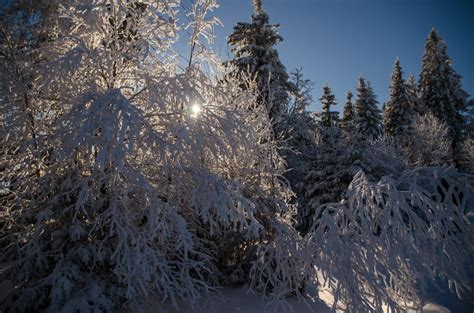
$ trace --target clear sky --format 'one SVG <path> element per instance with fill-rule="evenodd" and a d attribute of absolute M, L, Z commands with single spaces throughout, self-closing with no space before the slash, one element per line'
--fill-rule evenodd
<path fill-rule="evenodd" d="M 406 78 L 412 72 L 418 79 L 423 51 L 424 41 L 433 26 L 447 42 L 449 55 L 454 62 L 454 67 L 463 78 L 462 82 L 465 90 L 474 98 L 474 0 L 263 0 L 263 5 L 270 17 L 270 23 L 280 23 L 280 33 L 285 40 L 277 46 L 280 56 L 288 71 L 302 65 L 307 77 L 315 82 L 314 95 L 316 99 L 320 97 L 322 85 L 327 82 L 333 89 L 338 101 L 340 110 L 343 105 L 346 91 L 350 89 L 354 91 L 358 76 L 363 73 L 372 84 L 380 102 L 386 101 L 388 97 L 391 71 L 395 58 L 399 56 Z M 252 13 L 252 0 L 220 0 L 220 7 L 216 13 L 224 23 L 224 27 L 216 30 L 216 49 L 226 56 L 228 52 L 225 39 L 232 31 L 233 26 L 239 21 L 249 21 Z M 317 102 L 312 110 L 319 110 L 321 105 Z"/>

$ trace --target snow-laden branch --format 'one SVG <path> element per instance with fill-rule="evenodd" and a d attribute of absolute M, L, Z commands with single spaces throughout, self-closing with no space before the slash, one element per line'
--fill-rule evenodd
<path fill-rule="evenodd" d="M 381 311 L 384 304 L 394 313 L 410 302 L 416 306 L 419 302 L 419 296 L 425 294 L 428 284 L 435 284 L 437 276 L 446 279 L 459 295 L 469 291 L 469 280 L 466 270 L 469 258 L 473 256 L 473 229 L 464 212 L 473 204 L 473 191 L 472 176 L 460 175 L 454 168 L 434 168 L 420 168 L 406 173 L 399 178 L 383 177 L 378 183 L 370 182 L 363 172 L 359 172 L 354 178 L 347 192 L 347 198 L 337 204 L 327 204 L 320 207 L 316 213 L 314 223 L 307 237 L 312 242 L 311 250 L 315 258 L 314 263 L 334 291 L 335 303 L 341 300 L 349 311 L 364 312 Z"/>

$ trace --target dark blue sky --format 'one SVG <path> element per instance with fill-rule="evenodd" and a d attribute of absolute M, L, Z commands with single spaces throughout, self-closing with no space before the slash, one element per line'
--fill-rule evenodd
<path fill-rule="evenodd" d="M 436 28 L 445 39 L 448 46 L 448 53 L 454 62 L 454 67 L 463 77 L 462 83 L 465 90 L 474 97 L 474 0 L 263 0 L 264 9 L 269 13 L 271 23 L 280 23 L 280 32 L 285 41 L 277 46 L 282 60 L 289 71 L 299 66 L 303 66 L 306 76 L 316 83 L 314 93 L 315 99 L 320 97 L 322 85 L 328 82 L 337 96 L 340 109 L 344 101 L 346 91 L 350 89 L 354 91 L 358 76 L 363 73 L 372 83 L 381 103 L 387 100 L 390 82 L 390 75 L 395 58 L 399 56 L 406 78 L 411 72 L 418 78 L 425 39 L 432 27 Z M 220 0 L 220 7 L 216 13 L 224 23 L 224 27 L 216 30 L 216 48 L 225 56 L 228 52 L 225 39 L 232 31 L 233 26 L 239 21 L 249 21 L 252 10 L 251 0 Z M 319 101 L 312 109 L 320 110 Z"/>

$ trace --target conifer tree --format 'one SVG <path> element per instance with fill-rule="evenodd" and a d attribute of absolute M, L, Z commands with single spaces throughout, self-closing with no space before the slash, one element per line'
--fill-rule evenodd
<path fill-rule="evenodd" d="M 407 90 L 399 60 L 397 59 L 395 62 L 392 74 L 392 80 L 390 90 L 390 98 L 384 110 L 383 122 L 385 133 L 389 135 L 398 137 L 403 135 L 406 132 L 412 121 L 413 115 L 410 106 L 409 96 Z"/>
<path fill-rule="evenodd" d="M 420 102 L 421 102 L 420 113 L 423 114 L 430 112 L 447 125 L 453 153 L 455 160 L 462 147 L 464 123 L 462 113 L 466 110 L 468 94 L 462 88 L 460 78 L 452 66 L 452 62 L 447 53 L 447 47 L 443 38 L 439 36 L 434 28 L 426 39 L 419 84 Z"/>
<path fill-rule="evenodd" d="M 351 91 L 348 91 L 347 94 L 346 98 L 346 102 L 344 106 L 341 127 L 344 131 L 349 132 L 351 132 L 353 128 L 355 116 L 353 107 L 352 100 L 353 95 Z"/>
<path fill-rule="evenodd" d="M 474 140 L 474 99 L 471 99 L 468 103 L 466 113 L 466 137 L 471 140 Z"/>
<path fill-rule="evenodd" d="M 374 139 L 380 136 L 382 132 L 381 117 L 380 111 L 377 106 L 377 100 L 370 83 L 366 83 L 365 78 L 361 76 L 359 79 L 357 90 L 357 98 L 355 104 L 355 111 L 356 115 L 355 124 L 355 129 L 356 133 L 366 139 Z"/>
<path fill-rule="evenodd" d="M 333 120 L 332 122 L 333 115 L 331 111 L 331 106 L 337 105 L 336 104 L 335 97 L 332 92 L 331 88 L 326 84 L 323 88 L 323 94 L 319 99 L 322 105 L 321 122 L 322 126 L 327 128 L 332 126 L 333 124 Z"/>
<path fill-rule="evenodd" d="M 316 127 L 316 122 L 314 118 L 306 108 L 313 103 L 312 89 L 314 85 L 312 81 L 303 76 L 302 68 L 298 68 L 291 72 L 291 81 L 296 88 L 296 92 L 288 113 L 284 120 L 286 129 L 288 130 L 286 134 L 288 139 L 287 142 L 289 149 L 284 149 L 282 152 L 284 156 L 288 170 L 286 171 L 285 176 L 297 198 L 295 199 L 302 199 L 302 189 L 301 182 L 306 174 L 306 166 L 308 162 L 308 156 L 314 148 L 316 135 L 315 133 Z"/>
<path fill-rule="evenodd" d="M 405 163 L 401 154 L 384 139 L 371 141 L 363 140 L 357 140 L 350 134 L 339 136 L 337 127 L 325 128 L 321 126 L 319 136 L 320 140 L 316 144 L 312 152 L 308 157 L 305 174 L 302 180 L 302 188 L 303 194 L 302 205 L 297 217 L 300 230 L 304 233 L 315 219 L 314 212 L 320 205 L 331 202 L 339 202 L 354 176 L 359 170 L 363 170 L 373 179 L 379 179 L 385 175 L 399 175 L 405 169 Z"/>
<path fill-rule="evenodd" d="M 280 60 L 278 51 L 273 47 L 284 39 L 278 33 L 279 24 L 269 24 L 269 16 L 263 9 L 262 0 L 254 0 L 254 11 L 251 23 L 239 22 L 234 28 L 233 33 L 229 36 L 228 41 L 232 48 L 235 58 L 227 63 L 235 66 L 237 73 L 233 73 L 242 76 L 250 76 L 256 79 L 260 95 L 258 101 L 262 105 L 266 106 L 270 117 L 275 123 L 287 109 L 289 98 L 289 92 L 294 92 L 294 86 L 288 81 L 289 77 L 285 67 Z"/>
<path fill-rule="evenodd" d="M 406 88 L 411 109 L 413 112 L 417 112 L 419 108 L 418 89 L 415 77 L 413 74 L 411 74 L 406 82 Z"/>

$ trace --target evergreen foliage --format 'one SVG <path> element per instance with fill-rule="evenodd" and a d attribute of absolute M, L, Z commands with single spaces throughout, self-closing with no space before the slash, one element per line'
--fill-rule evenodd
<path fill-rule="evenodd" d="M 447 125 L 454 158 L 458 159 L 461 147 L 462 149 L 464 123 L 462 113 L 466 110 L 468 94 L 462 89 L 460 77 L 453 68 L 451 59 L 447 56 L 447 47 L 443 38 L 439 36 L 434 28 L 426 39 L 419 84 L 420 104 L 420 113 L 425 114 L 429 112 Z"/>
<path fill-rule="evenodd" d="M 465 135 L 468 139 L 473 140 L 474 140 L 474 99 L 471 99 L 468 103 L 466 112 L 465 117 L 466 122 Z"/>
<path fill-rule="evenodd" d="M 412 123 L 413 113 L 410 104 L 410 99 L 407 91 L 405 82 L 402 76 L 403 75 L 399 60 L 397 59 L 394 65 L 390 90 L 390 98 L 386 105 L 383 118 L 384 130 L 387 135 L 400 138 L 407 133 L 409 127 Z"/>
<path fill-rule="evenodd" d="M 294 86 L 289 81 L 289 76 L 284 65 L 280 62 L 278 51 L 273 47 L 284 39 L 278 33 L 279 24 L 269 24 L 269 16 L 263 9 L 261 0 L 256 0 L 254 3 L 254 12 L 250 23 L 239 22 L 234 28 L 233 32 L 228 38 L 228 42 L 232 47 L 235 58 L 227 63 L 232 65 L 240 76 L 250 76 L 256 78 L 259 94 L 258 103 L 268 109 L 270 119 L 277 123 L 279 119 L 287 110 L 290 93 L 294 93 Z"/>
<path fill-rule="evenodd" d="M 344 105 L 343 111 L 343 115 L 341 123 L 341 128 L 345 131 L 349 133 L 353 131 L 354 127 L 355 115 L 352 101 L 353 95 L 351 91 L 348 91 L 346 97 L 346 101 Z"/>
<path fill-rule="evenodd" d="M 332 119 L 333 115 L 331 111 L 331 106 L 337 105 L 336 104 L 336 102 L 335 97 L 332 92 L 331 88 L 326 84 L 323 88 L 323 93 L 319 100 L 320 100 L 322 106 L 321 119 L 321 124 L 322 126 L 327 128 L 333 125 L 334 123 Z"/>
<path fill-rule="evenodd" d="M 366 83 L 365 78 L 361 76 L 358 83 L 357 90 L 357 98 L 354 106 L 356 115 L 355 124 L 355 132 L 363 138 L 371 140 L 379 137 L 382 133 L 381 113 L 377 106 L 378 102 L 372 88 L 371 89 L 370 83 Z"/>
<path fill-rule="evenodd" d="M 304 78 L 301 67 L 291 73 L 291 82 L 296 86 L 296 91 L 293 102 L 285 119 L 284 118 L 287 140 L 287 145 L 289 148 L 282 151 L 286 161 L 288 170 L 285 175 L 289 182 L 298 199 L 301 199 L 301 189 L 300 184 L 305 174 L 305 168 L 309 153 L 311 152 L 316 141 L 316 122 L 306 108 L 313 103 L 312 92 L 313 84 L 311 80 Z"/>
<path fill-rule="evenodd" d="M 406 87 L 408 98 L 409 104 L 410 102 L 411 111 L 414 112 L 421 114 L 418 110 L 419 110 L 419 104 L 418 89 L 415 77 L 413 74 L 411 74 L 406 82 Z"/>
<path fill-rule="evenodd" d="M 299 212 L 298 219 L 299 229 L 304 233 L 310 228 L 316 210 L 320 205 L 339 202 L 344 198 L 344 194 L 357 171 L 363 170 L 372 180 L 377 180 L 386 175 L 397 176 L 406 169 L 406 164 L 400 152 L 385 138 L 374 141 L 361 140 L 358 135 L 347 134 L 341 133 L 337 127 L 320 128 L 318 137 L 320 138 L 308 158 L 305 171 L 306 174 L 301 184 L 304 192 L 302 202 L 302 206 Z"/>

